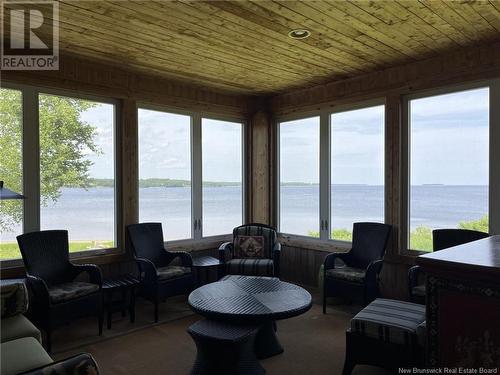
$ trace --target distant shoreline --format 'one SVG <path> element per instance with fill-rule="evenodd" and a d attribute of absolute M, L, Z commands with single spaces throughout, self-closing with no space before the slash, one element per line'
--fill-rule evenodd
<path fill-rule="evenodd" d="M 151 178 L 152 179 L 139 179 L 139 188 L 155 188 L 160 187 L 171 188 L 191 187 L 191 181 L 187 180 Z M 114 179 L 90 179 L 90 184 L 87 188 L 109 187 L 110 188 L 114 187 Z M 237 182 L 211 181 L 203 181 L 203 187 L 236 187 L 241 186 L 241 183 Z M 297 187 L 319 187 L 319 183 L 295 182 L 285 182 L 280 184 L 282 186 Z M 421 184 L 411 186 L 428 187 L 457 187 L 461 186 L 466 187 L 472 187 L 476 186 L 481 187 L 489 185 L 457 185 L 435 184 Z M 365 186 L 376 187 L 380 187 L 384 185 L 359 184 L 333 184 L 333 186 L 348 186 L 361 187 Z M 68 186 L 65 188 L 74 188 L 79 186 Z"/>

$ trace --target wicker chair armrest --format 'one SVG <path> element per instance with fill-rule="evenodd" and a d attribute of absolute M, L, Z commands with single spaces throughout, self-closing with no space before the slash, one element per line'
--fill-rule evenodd
<path fill-rule="evenodd" d="M 335 268 L 335 261 L 337 258 L 343 260 L 345 263 L 349 256 L 349 252 L 343 253 L 344 252 L 340 253 L 331 253 L 327 255 L 324 261 L 324 270 L 326 273 L 326 270 Z"/>
<path fill-rule="evenodd" d="M 139 268 L 141 280 L 142 279 L 145 283 L 150 284 L 156 284 L 157 282 L 157 271 L 156 267 L 153 262 L 148 259 L 144 258 L 140 258 L 136 257 L 135 259 Z"/>
<path fill-rule="evenodd" d="M 48 291 L 48 287 L 46 283 L 42 278 L 27 274 L 27 282 L 35 298 L 36 303 L 41 305 L 50 306 L 50 296 Z"/>
<path fill-rule="evenodd" d="M 54 375 L 77 374 L 88 374 L 99 375 L 99 369 L 93 357 L 87 353 L 81 353 L 62 360 L 57 361 L 41 367 L 29 370 L 19 375 L 44 375 L 49 374 Z"/>
<path fill-rule="evenodd" d="M 382 268 L 383 264 L 383 260 L 377 260 L 370 262 L 370 263 L 367 268 L 366 271 L 365 279 L 369 281 L 377 281 L 377 278 Z"/>
<path fill-rule="evenodd" d="M 410 293 L 410 295 L 413 288 L 419 284 L 419 277 L 422 273 L 420 266 L 416 265 L 411 267 L 408 271 L 408 285 Z"/>
<path fill-rule="evenodd" d="M 173 259 L 178 258 L 180 259 L 182 266 L 187 267 L 192 267 L 192 259 L 191 255 L 187 252 L 179 251 L 175 252 L 171 251 L 166 251 L 168 254 L 169 259 L 168 263 L 170 263 Z"/>
<path fill-rule="evenodd" d="M 99 287 L 102 287 L 102 274 L 100 269 L 98 266 L 91 264 L 84 264 L 80 265 L 72 264 L 73 269 L 75 273 L 75 277 L 80 274 L 84 272 L 85 272 L 89 275 L 89 279 L 91 283 L 99 285 Z"/>
<path fill-rule="evenodd" d="M 233 248 L 233 243 L 231 242 L 226 242 L 222 244 L 221 244 L 218 251 L 219 251 L 219 260 L 223 263 L 224 263 L 232 258 Z"/>

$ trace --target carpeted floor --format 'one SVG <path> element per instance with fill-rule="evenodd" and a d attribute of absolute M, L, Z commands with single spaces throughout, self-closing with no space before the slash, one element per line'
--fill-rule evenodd
<path fill-rule="evenodd" d="M 97 323 L 93 320 L 83 320 L 60 329 L 54 332 L 54 358 L 62 358 L 81 352 L 89 352 L 95 357 L 103 375 L 167 375 L 188 374 L 195 357 L 196 349 L 191 337 L 186 333 L 186 328 L 201 317 L 192 313 L 187 306 L 186 297 L 176 297 L 161 306 L 161 323 L 152 324 L 153 314 L 152 305 L 142 300 L 138 299 L 136 324 L 129 324 L 128 317 L 124 318 L 115 313 L 112 330 L 105 329 L 102 337 L 97 336 Z M 360 308 L 356 306 L 335 304 L 329 307 L 327 315 L 323 315 L 319 304 L 315 303 L 309 312 L 298 317 L 278 322 L 278 336 L 285 350 L 283 354 L 261 361 L 268 374 L 304 375 L 341 374 L 344 358 L 345 344 L 344 333 L 350 319 Z M 352 375 L 379 375 L 387 373 L 379 369 L 367 366 L 357 366 Z"/>

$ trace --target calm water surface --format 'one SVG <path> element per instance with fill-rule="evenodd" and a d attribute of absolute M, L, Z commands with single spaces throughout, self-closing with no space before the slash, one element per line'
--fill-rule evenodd
<path fill-rule="evenodd" d="M 114 226 L 113 209 L 114 205 L 113 188 L 95 188 L 87 190 L 76 188 L 66 188 L 57 202 L 41 209 L 41 229 L 69 229 L 71 240 L 110 240 L 113 236 Z M 412 186 L 411 213 L 411 229 L 423 224 L 432 228 L 447 227 L 456 227 L 460 221 L 477 220 L 488 212 L 488 188 L 484 186 Z M 166 239 L 190 238 L 191 224 L 191 188 L 140 188 L 140 221 L 159 221 L 163 223 Z M 333 185 L 332 190 L 332 222 L 335 229 L 343 228 L 350 229 L 354 221 L 383 221 L 383 186 L 347 185 Z M 318 217 L 319 207 L 318 186 L 282 186 L 281 191 L 281 229 L 288 233 L 305 234 L 319 228 Z M 203 221 L 206 235 L 230 233 L 233 227 L 242 223 L 241 196 L 241 187 L 214 187 L 203 189 L 204 212 Z M 10 232 L 1 234 L 1 241 L 15 241 L 15 236 L 22 232 L 19 227 Z"/>

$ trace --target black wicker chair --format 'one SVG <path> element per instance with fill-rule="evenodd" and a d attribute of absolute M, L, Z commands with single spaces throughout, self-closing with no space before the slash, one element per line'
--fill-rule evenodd
<path fill-rule="evenodd" d="M 433 251 L 437 251 L 471 242 L 489 237 L 489 233 L 465 229 L 437 229 L 432 231 L 433 241 Z M 410 300 L 415 303 L 424 304 L 426 303 L 426 294 L 425 275 L 421 271 L 419 266 L 412 266 L 408 272 L 408 283 Z"/>
<path fill-rule="evenodd" d="M 365 305 L 377 297 L 379 293 L 378 284 L 378 276 L 381 270 L 383 262 L 383 258 L 391 231 L 391 225 L 379 223 L 362 222 L 353 224 L 353 235 L 352 248 L 349 252 L 343 253 L 331 253 L 325 259 L 323 273 L 323 313 L 326 313 L 326 297 L 342 297 L 357 301 Z M 344 265 L 340 267 L 336 264 L 336 259 L 343 261 Z"/>
<path fill-rule="evenodd" d="M 183 252 L 172 252 L 165 249 L 161 223 L 142 223 L 127 226 L 127 231 L 128 241 L 131 247 L 140 272 L 141 284 L 140 292 L 142 296 L 150 301 L 154 304 L 154 316 L 155 322 L 158 322 L 158 304 L 171 296 L 179 295 L 188 293 L 192 290 L 195 283 L 194 275 L 192 271 L 192 259 L 189 253 Z M 171 262 L 176 258 L 180 259 L 181 265 L 172 265 Z"/>
<path fill-rule="evenodd" d="M 101 290 L 102 284 L 102 278 L 100 270 L 97 266 L 89 264 L 81 265 L 72 264 L 69 260 L 69 253 L 68 232 L 64 230 L 49 230 L 23 234 L 17 237 L 18 242 L 26 270 L 28 284 L 34 296 L 34 302 L 31 315 L 34 321 L 46 334 L 46 349 L 51 352 L 51 333 L 53 329 L 79 318 L 94 316 L 98 318 L 99 335 L 102 334 L 103 311 Z M 76 276 L 84 272 L 89 275 L 89 282 L 75 281 Z"/>
<path fill-rule="evenodd" d="M 280 277 L 280 261 L 281 245 L 277 239 L 277 233 L 274 227 L 263 224 L 255 223 L 241 225 L 233 229 L 233 241 L 224 243 L 219 248 L 219 259 L 224 265 L 225 274 L 242 275 Z"/>

